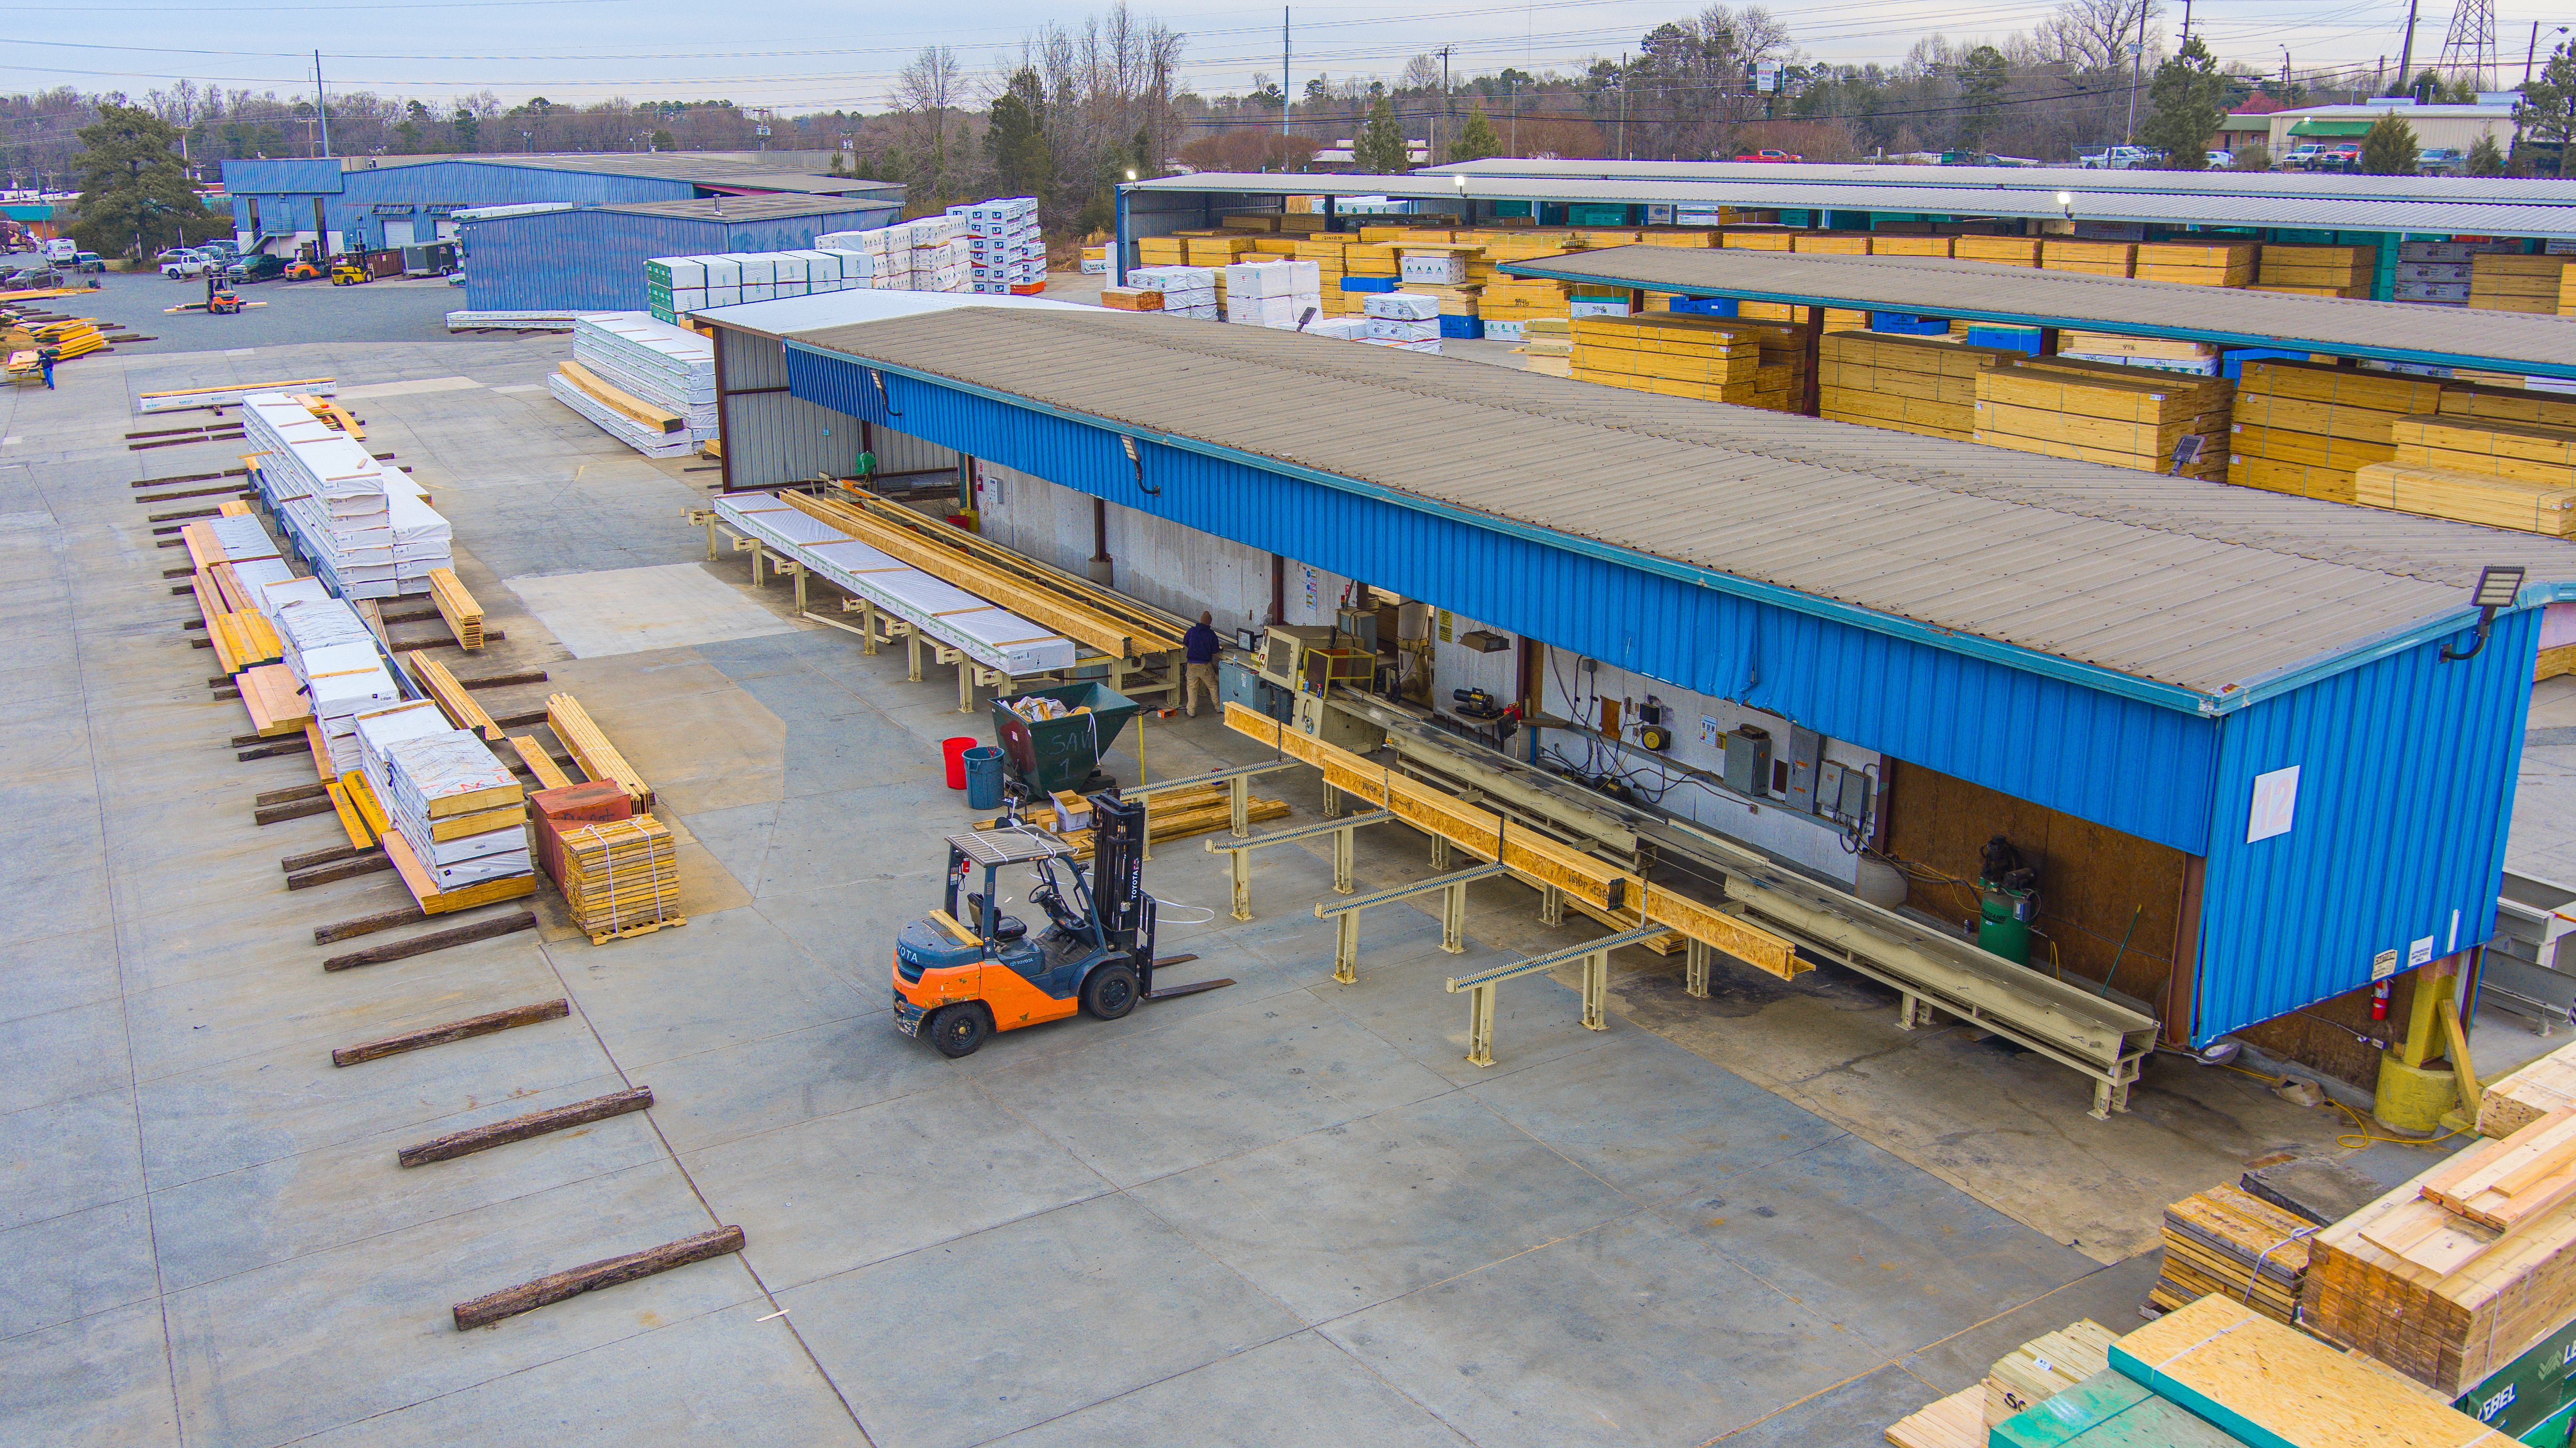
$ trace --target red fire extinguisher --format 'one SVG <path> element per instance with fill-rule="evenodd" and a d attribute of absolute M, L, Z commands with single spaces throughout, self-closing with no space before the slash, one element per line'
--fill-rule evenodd
<path fill-rule="evenodd" d="M 2382 980 L 2374 987 L 2370 1008 L 2370 1019 L 2375 1022 L 2383 1022 L 2388 1019 L 2391 999 L 2393 982 L 2388 980 Z"/>

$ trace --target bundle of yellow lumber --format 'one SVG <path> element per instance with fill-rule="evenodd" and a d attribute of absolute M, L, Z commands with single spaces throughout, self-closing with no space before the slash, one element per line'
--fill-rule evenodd
<path fill-rule="evenodd" d="M 2563 428 L 2576 428 L 2576 395 L 2526 389 L 2518 386 L 2471 385 L 2455 380 L 2443 388 L 2438 405 L 2441 415 L 2526 423 Z"/>
<path fill-rule="evenodd" d="M 2439 414 L 2404 417 L 2392 424 L 2395 460 L 2363 467 L 2356 472 L 2357 503 L 2554 536 L 2576 536 L 2576 429 Z"/>
<path fill-rule="evenodd" d="M 2559 312 L 2564 271 L 2576 256 L 2543 254 L 2479 253 L 2472 257 L 2471 290 L 2468 306 L 2474 308 L 2554 315 Z"/>
<path fill-rule="evenodd" d="M 2068 329 L 2060 333 L 2059 354 L 2077 354 L 2090 357 L 2115 356 L 2125 358 L 2201 363 L 2216 355 L 2219 350 L 2214 345 L 2173 339 L 2136 337 L 2118 334 Z"/>
<path fill-rule="evenodd" d="M 2197 438 L 2180 475 L 2209 480 L 2224 480 L 2232 385 L 2219 378 L 2153 372 L 2118 364 L 2063 358 L 2034 358 L 2014 365 L 1990 369 L 1976 376 L 1975 441 L 2018 450 L 2152 472 L 2173 472 L 2186 438 Z"/>
<path fill-rule="evenodd" d="M 1632 317 L 1586 317 L 1572 321 L 1571 375 L 1577 379 L 1672 396 L 1735 402 L 1751 402 L 1760 355 L 1759 342 L 1742 327 L 1687 314 L 1651 313 Z"/>
<path fill-rule="evenodd" d="M 1721 249 L 1742 249 L 1781 252 L 1791 252 L 1794 248 L 1794 240 L 1800 233 L 1794 230 L 1782 228 L 1768 228 L 1753 230 L 1729 230 L 1721 236 Z"/>
<path fill-rule="evenodd" d="M 1716 248 L 1721 233 L 1715 229 L 1692 227 L 1649 227 L 1640 231 L 1639 240 L 1641 244 L 1682 248 Z"/>
<path fill-rule="evenodd" d="M 1327 219 L 1322 212 L 1310 209 L 1302 209 L 1293 204 L 1303 202 L 1311 206 L 1311 198 L 1290 198 L 1291 208 L 1276 218 L 1278 230 L 1285 233 L 1315 233 L 1324 231 L 1327 226 Z"/>
<path fill-rule="evenodd" d="M 92 319 L 73 318 L 39 324 L 27 329 L 33 348 L 54 350 L 58 362 L 105 349 L 109 343 Z"/>
<path fill-rule="evenodd" d="M 2218 1294 L 2284 1323 L 2293 1322 L 2310 1253 L 2306 1240 L 2317 1228 L 2312 1223 L 2232 1185 L 2221 1185 L 2169 1205 L 2163 1215 L 2163 1250 L 2159 1278 L 2149 1293 L 2148 1304 L 2169 1312 L 2205 1295 Z"/>
<path fill-rule="evenodd" d="M 1247 255 L 1258 258 L 1275 257 L 1294 257 L 1300 238 L 1289 234 L 1259 234 L 1251 236 L 1252 248 Z"/>
<path fill-rule="evenodd" d="M 1564 318 L 1570 315 L 1567 284 L 1556 280 L 1499 277 L 1485 286 L 1481 300 L 1482 316 L 1487 320 L 1524 321 L 1541 318 Z"/>
<path fill-rule="evenodd" d="M 2109 1368 L 2109 1349 L 2118 1336 L 2098 1323 L 2085 1319 L 2027 1342 L 1993 1364 L 1982 1383 L 1982 1422 L 1990 1427 Z"/>
<path fill-rule="evenodd" d="M 2139 279 L 2212 286 L 2243 287 L 2256 281 L 2258 245 L 2251 243 L 2201 244 L 2168 242 L 2137 245 L 2132 275 Z"/>
<path fill-rule="evenodd" d="M 2373 1362 L 2345 1354 L 2224 1299 L 2209 1296 L 2139 1328 L 2110 1345 L 2110 1367 L 2121 1376 L 2244 1442 L 2319 1448 L 2508 1448 L 2512 1440 Z M 2108 1442 L 2146 1441 L 2109 1436 Z"/>
<path fill-rule="evenodd" d="M 2362 466 L 2394 460 L 2393 426 L 2400 417 L 2437 410 L 2443 384 L 2422 377 L 2277 359 L 2248 362 L 2241 370 L 2235 401 L 2228 481 L 2244 486 L 2344 502 L 2354 502 L 2355 475 Z"/>
<path fill-rule="evenodd" d="M 290 668 L 281 662 L 243 669 L 236 677 L 239 695 L 253 726 L 253 732 L 262 737 L 282 737 L 301 733 L 312 717 L 309 697 L 298 685 Z"/>
<path fill-rule="evenodd" d="M 1155 843 L 1231 828 L 1231 796 L 1227 786 L 1211 784 L 1145 798 L 1148 838 Z M 1075 860 L 1091 860 L 1096 836 L 1085 815 L 1077 818 L 1077 828 L 1059 831 L 1073 846 Z M 1286 801 L 1253 797 L 1247 798 L 1247 822 L 1259 822 L 1281 818 L 1291 812 Z M 1055 813 L 1042 807 L 1026 817 L 1040 828 L 1056 830 Z M 996 827 L 998 818 L 978 820 L 974 827 L 980 830 Z M 1080 802 L 1078 798 L 1068 802 L 1068 811 Z"/>
<path fill-rule="evenodd" d="M 1185 237 L 1181 262 L 1193 266 L 1223 266 L 1233 264 L 1253 249 L 1251 237 L 1239 235 Z"/>
<path fill-rule="evenodd" d="M 2563 317 L 2576 316 L 2576 268 L 2562 269 L 2560 290 L 2557 314 Z"/>
<path fill-rule="evenodd" d="M 668 828 L 649 815 L 618 821 L 562 823 L 560 830 L 562 857 L 560 886 L 574 926 L 599 944 L 616 935 L 681 922 L 676 848 Z"/>
<path fill-rule="evenodd" d="M 1846 255 L 1861 256 L 1871 255 L 1873 235 L 1866 232 L 1837 232 L 1801 231 L 1795 233 L 1791 251 L 1802 254 Z"/>
<path fill-rule="evenodd" d="M 1559 377 L 1571 377 L 1571 359 L 1572 341 L 1570 321 L 1560 318 L 1535 318 L 1524 322 L 1524 343 L 1514 351 L 1524 356 L 1523 370 Z"/>
<path fill-rule="evenodd" d="M 599 730 L 576 699 L 571 694 L 552 694 L 546 702 L 547 723 L 591 780 L 615 783 L 626 791 L 635 810 L 648 810 L 654 802 L 653 791 Z"/>
<path fill-rule="evenodd" d="M 1954 238 L 1952 255 L 1958 259 L 2031 268 L 2040 266 L 2042 237 L 1962 235 Z"/>
<path fill-rule="evenodd" d="M 2346 297 L 2368 297 L 2375 275 L 2377 252 L 2375 247 L 2263 244 L 2258 262 L 2258 282 L 2264 289 L 2296 289 Z"/>
<path fill-rule="evenodd" d="M 566 359 L 558 363 L 558 374 L 570 385 L 602 406 L 664 434 L 684 431 L 688 424 L 684 414 L 657 405 L 609 382 L 577 361 Z"/>
<path fill-rule="evenodd" d="M 2484 1137 L 2505 1138 L 2559 1109 L 2576 1104 L 2576 1045 L 2567 1046 L 2537 1059 L 2484 1087 L 2476 1127 Z"/>
<path fill-rule="evenodd" d="M 1136 243 L 1140 265 L 1151 266 L 1186 265 L 1186 240 L 1178 236 L 1154 236 L 1139 238 Z"/>
<path fill-rule="evenodd" d="M 1879 256 L 1924 256 L 1946 258 L 1953 256 L 1955 238 L 1943 236 L 1892 234 L 1880 233 L 1872 238 L 1872 254 Z"/>
<path fill-rule="evenodd" d="M 2131 275 L 2137 243 L 2078 240 L 2058 237 L 2043 238 L 2039 264 L 2042 269 L 2126 278 Z"/>
<path fill-rule="evenodd" d="M 1221 217 L 1220 226 L 1227 230 L 1257 232 L 1269 232 L 1278 230 L 1279 215 L 1272 213 L 1237 213 Z"/>
<path fill-rule="evenodd" d="M 1886 1428 L 1883 1437 L 1896 1448 L 1987 1448 L 1989 1441 L 1988 1425 L 1983 1416 L 1984 1387 L 1981 1383 L 1933 1403 Z"/>
<path fill-rule="evenodd" d="M 2376 1359 L 2437 1390 L 2454 1396 L 2509 1363 L 2576 1313 L 2576 1110 L 2562 1106 L 2501 1139 L 2490 1139 L 2444 1160 L 2345 1219 L 2315 1233 L 2302 1296 L 2302 1321 L 2312 1333 Z"/>
<path fill-rule="evenodd" d="M 1864 332 L 1828 332 L 1820 343 L 1819 414 L 1829 419 L 1965 441 L 1974 437 L 1979 375 L 2009 363 L 2021 354 L 1924 338 Z"/>

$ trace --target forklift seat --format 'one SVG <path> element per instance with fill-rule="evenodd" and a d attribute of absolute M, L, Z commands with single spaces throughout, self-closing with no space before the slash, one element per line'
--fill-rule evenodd
<path fill-rule="evenodd" d="M 1025 923 L 1016 917 L 1005 914 L 998 914 L 994 932 L 997 943 L 1010 943 L 1022 940 L 1028 931 Z M 970 893 L 967 898 L 970 906 L 969 922 L 979 922 L 984 912 L 985 898 L 979 893 Z"/>

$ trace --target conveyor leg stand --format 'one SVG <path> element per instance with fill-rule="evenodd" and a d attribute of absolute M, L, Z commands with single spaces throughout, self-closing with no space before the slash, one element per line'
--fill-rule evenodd
<path fill-rule="evenodd" d="M 878 653 L 877 619 L 875 606 L 872 600 L 862 599 L 860 603 L 861 618 L 863 634 L 863 655 L 872 656 Z"/>
<path fill-rule="evenodd" d="M 1901 992 L 1897 1025 L 1900 1030 L 1914 1030 L 1917 1026 L 1930 1024 L 1930 1009 L 1928 1003 L 1910 992 Z"/>
<path fill-rule="evenodd" d="M 1580 1024 L 1587 1029 L 1605 1032 L 1608 1028 L 1605 1013 L 1609 951 L 1587 953 L 1583 961 L 1583 1004 Z"/>
<path fill-rule="evenodd" d="M 1450 843 L 1445 836 L 1434 834 L 1431 839 L 1430 862 L 1434 872 L 1444 872 L 1450 867 Z"/>
<path fill-rule="evenodd" d="M 1564 917 L 1564 893 L 1561 888 L 1551 885 L 1542 885 L 1540 891 L 1541 897 L 1539 918 L 1542 925 L 1562 925 Z"/>
<path fill-rule="evenodd" d="M 718 558 L 717 539 L 717 524 L 716 517 L 711 511 L 706 519 L 707 561 L 714 561 Z"/>
<path fill-rule="evenodd" d="M 1485 984 L 1472 987 L 1470 991 L 1470 1022 L 1468 1062 L 1480 1066 L 1490 1066 L 1494 1064 L 1491 1049 L 1494 1028 L 1496 984 Z"/>
<path fill-rule="evenodd" d="M 1466 881 L 1447 886 L 1443 891 L 1443 936 L 1441 949 L 1452 954 L 1464 953 L 1465 947 L 1463 941 L 1466 898 Z"/>
<path fill-rule="evenodd" d="M 1356 984 L 1356 959 L 1358 940 L 1358 911 L 1349 911 L 1338 917 L 1336 954 L 1333 978 L 1338 984 Z"/>
<path fill-rule="evenodd" d="M 807 604 L 807 570 L 801 561 L 794 561 L 789 564 L 794 584 L 796 612 L 800 615 L 805 611 Z"/>
<path fill-rule="evenodd" d="M 1254 918 L 1249 905 L 1250 867 L 1250 851 L 1243 849 L 1229 851 L 1232 888 L 1232 918 L 1249 921 Z"/>
<path fill-rule="evenodd" d="M 906 635 L 906 643 L 909 667 L 907 681 L 912 682 L 922 682 L 922 666 L 920 636 L 917 631 L 908 631 Z"/>
<path fill-rule="evenodd" d="M 1236 838 L 1245 838 L 1249 832 L 1248 808 L 1251 776 L 1239 775 L 1229 781 L 1231 834 Z"/>
<path fill-rule="evenodd" d="M 957 664 L 959 696 L 959 714 L 971 715 L 974 711 L 973 665 L 971 661 L 961 658 Z"/>
<path fill-rule="evenodd" d="M 1347 895 L 1354 892 L 1355 839 L 1356 827 L 1334 831 L 1333 839 L 1334 892 Z"/>
<path fill-rule="evenodd" d="M 1685 995 L 1703 1000 L 1709 997 L 1709 983 L 1711 947 L 1704 942 L 1694 939 L 1686 941 Z"/>
<path fill-rule="evenodd" d="M 1322 814 L 1326 818 L 1339 818 L 1343 812 L 1343 800 L 1341 792 L 1327 783 L 1323 788 Z"/>

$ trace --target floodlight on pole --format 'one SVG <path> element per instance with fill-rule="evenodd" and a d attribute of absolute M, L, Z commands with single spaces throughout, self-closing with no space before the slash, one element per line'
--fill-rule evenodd
<path fill-rule="evenodd" d="M 2527 572 L 2523 565 L 2488 565 L 2482 568 L 2472 591 L 2471 605 L 2480 611 L 2473 642 L 2467 650 L 2456 653 L 2447 643 L 2438 655 L 2443 662 L 2464 661 L 2475 657 L 2483 648 L 2489 636 L 2494 617 L 2499 610 L 2513 607 L 2517 602 Z"/>

